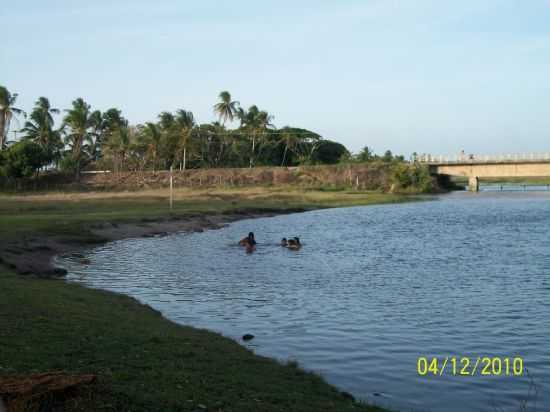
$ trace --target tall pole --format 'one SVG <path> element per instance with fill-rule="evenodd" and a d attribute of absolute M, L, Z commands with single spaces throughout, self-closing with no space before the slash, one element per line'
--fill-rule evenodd
<path fill-rule="evenodd" d="M 172 211 L 173 207 L 173 166 L 171 166 L 170 169 L 170 211 Z"/>

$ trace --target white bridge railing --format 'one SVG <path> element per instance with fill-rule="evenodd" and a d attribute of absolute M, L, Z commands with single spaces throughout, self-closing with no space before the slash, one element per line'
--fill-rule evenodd
<path fill-rule="evenodd" d="M 548 153 L 508 154 L 492 155 L 486 155 L 466 154 L 462 153 L 455 155 L 438 155 L 424 154 L 416 156 L 415 160 L 422 163 L 441 164 L 445 164 L 464 163 L 468 164 L 473 163 L 503 163 L 526 162 L 550 162 L 550 152 Z"/>

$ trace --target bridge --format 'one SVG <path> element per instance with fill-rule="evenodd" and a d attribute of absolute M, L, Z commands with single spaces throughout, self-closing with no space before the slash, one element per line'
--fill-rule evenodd
<path fill-rule="evenodd" d="M 469 190 L 477 192 L 479 189 L 479 178 L 535 177 L 550 177 L 550 153 L 538 154 L 517 154 L 495 155 L 467 155 L 462 153 L 456 156 L 442 156 L 422 155 L 417 157 L 416 161 L 428 165 L 432 174 L 467 177 L 469 184 Z"/>

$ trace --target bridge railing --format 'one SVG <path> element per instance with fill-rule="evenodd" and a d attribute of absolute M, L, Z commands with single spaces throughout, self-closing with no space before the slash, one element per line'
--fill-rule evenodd
<path fill-rule="evenodd" d="M 424 154 L 416 156 L 416 161 L 423 163 L 438 164 L 452 164 L 457 163 L 461 164 L 466 163 L 498 163 L 531 162 L 550 161 L 550 152 L 546 153 L 538 153 L 506 154 L 488 155 L 466 154 L 462 153 L 455 155 L 438 155 Z"/>

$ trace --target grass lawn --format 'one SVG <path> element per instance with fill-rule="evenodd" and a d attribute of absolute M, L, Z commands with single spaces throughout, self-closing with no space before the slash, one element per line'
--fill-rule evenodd
<path fill-rule="evenodd" d="M 378 409 L 356 403 L 325 382 L 320 376 L 305 372 L 293 364 L 283 365 L 270 359 L 257 356 L 240 345 L 215 333 L 177 325 L 161 317 L 158 313 L 128 297 L 86 288 L 59 280 L 37 279 L 32 276 L 19 276 L 0 265 L 0 375 L 5 375 L 60 370 L 76 373 L 97 374 L 99 378 L 94 390 L 68 404 L 66 410 L 127 411 L 373 411 Z M 244 190 L 176 191 L 173 212 L 168 209 L 167 191 L 116 193 L 57 194 L 18 196 L 0 196 L 0 230 L 4 242 L 24 236 L 70 233 L 76 236 L 83 234 L 93 225 L 106 222 L 127 222 L 239 211 L 303 209 L 402 201 L 408 198 L 378 193 L 305 191 L 285 189 L 275 190 L 261 188 Z"/>
<path fill-rule="evenodd" d="M 86 224 L 96 224 L 104 222 L 136 222 L 145 219 L 168 219 L 174 217 L 182 217 L 198 214 L 215 214 L 245 211 L 271 211 L 275 212 L 288 209 L 298 209 L 307 210 L 319 208 L 366 205 L 378 203 L 399 202 L 410 200 L 411 196 L 362 191 L 336 191 L 304 190 L 283 187 L 275 188 L 260 188 L 199 190 L 179 189 L 174 191 L 173 210 L 169 209 L 169 191 L 164 189 L 138 192 L 98 192 L 65 194 L 61 193 L 53 193 L 37 195 L 0 195 L 0 232 L 6 236 L 20 235 L 26 232 L 38 232 L 55 233 L 69 231 L 77 233 L 86 229 Z"/>

